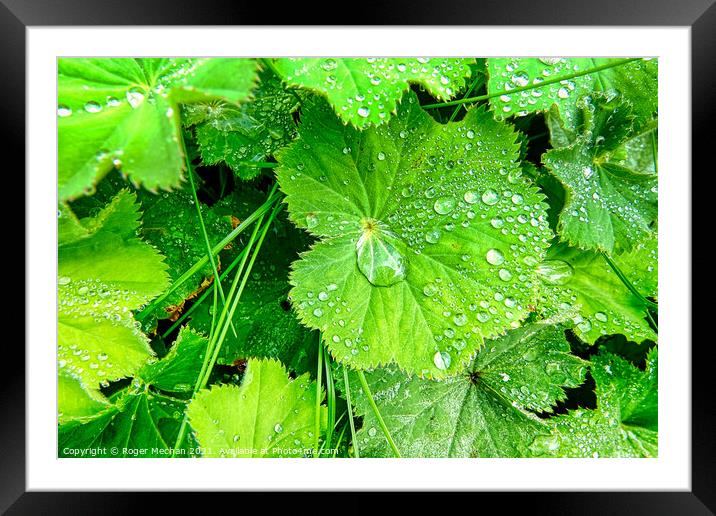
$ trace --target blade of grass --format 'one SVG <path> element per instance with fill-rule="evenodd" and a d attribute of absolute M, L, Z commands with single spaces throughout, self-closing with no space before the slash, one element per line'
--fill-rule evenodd
<path fill-rule="evenodd" d="M 342 431 L 339 435 L 336 445 L 333 450 L 333 453 L 332 458 L 336 458 L 340 445 L 342 441 L 348 425 L 343 425 Z"/>
<path fill-rule="evenodd" d="M 473 81 L 468 89 L 463 96 L 463 98 L 467 98 L 477 85 L 482 77 L 479 72 Z M 462 104 L 457 106 L 451 115 L 448 121 L 453 122 L 463 106 Z"/>
<path fill-rule="evenodd" d="M 400 452 L 395 444 L 389 431 L 375 402 L 364 374 L 362 370 L 356 370 L 359 379 L 364 393 L 365 394 L 382 430 L 396 458 L 400 458 L 401 456 Z"/>
<path fill-rule="evenodd" d="M 343 372 L 346 398 L 348 406 L 348 411 L 349 422 L 351 430 L 351 435 L 354 451 L 354 458 L 360 458 L 358 447 L 358 442 L 356 438 L 356 434 L 354 421 L 353 414 L 353 408 L 351 398 L 350 386 L 347 368 L 344 366 L 342 366 Z"/>
<path fill-rule="evenodd" d="M 194 171 L 186 150 L 185 140 L 182 132 L 181 142 L 191 190 L 201 230 L 207 251 L 207 256 L 211 265 L 214 278 L 214 282 L 215 288 L 218 288 L 218 292 L 224 305 L 226 304 L 226 300 L 221 283 L 219 274 L 212 250 L 211 243 L 209 239 L 201 209 L 201 205 L 199 201 L 194 180 Z M 232 323 L 231 330 L 236 337 L 236 331 Z"/>
<path fill-rule="evenodd" d="M 316 392 L 314 427 L 314 449 L 316 450 L 316 454 L 314 458 L 320 457 L 319 441 L 320 427 L 320 406 L 322 399 L 322 392 L 321 387 L 322 381 L 323 359 L 323 345 L 320 331 L 318 333 L 318 362 L 317 369 Z"/>
<path fill-rule="evenodd" d="M 236 280 L 229 295 L 231 302 L 231 307 L 227 313 L 225 305 L 219 320 L 220 333 L 214 344 L 212 357 L 200 388 L 204 387 L 208 381 L 210 373 L 214 366 L 229 327 L 230 322 L 237 307 L 244 289 L 269 228 L 270 228 L 274 219 L 283 207 L 281 204 L 277 204 L 271 213 L 259 236 L 244 274 L 242 266 L 236 276 L 242 275 L 241 283 L 238 289 L 234 294 L 233 290 L 236 285 Z"/>
<path fill-rule="evenodd" d="M 630 292 L 646 305 L 647 309 L 646 311 L 647 317 L 656 330 L 659 330 L 649 311 L 649 309 L 658 310 L 658 304 L 651 301 L 642 295 L 633 285 L 613 260 L 606 254 L 602 252 L 602 256 L 612 269 L 617 276 Z"/>
<path fill-rule="evenodd" d="M 235 239 L 252 224 L 266 213 L 273 207 L 277 200 L 281 198 L 282 194 L 274 194 L 276 188 L 274 188 L 266 201 L 217 244 L 212 249 L 212 254 L 216 255 L 225 247 Z M 186 271 L 162 294 L 135 316 L 135 319 L 140 321 L 146 317 L 151 313 L 177 288 L 190 278 L 204 266 L 208 263 L 208 257 L 205 255 Z"/>
<path fill-rule="evenodd" d="M 621 61 L 608 63 L 582 71 L 546 80 L 537 84 L 533 84 L 493 93 L 470 98 L 466 98 L 445 102 L 420 106 L 425 109 L 432 109 L 481 101 L 507 94 L 513 94 L 534 89 L 539 88 L 552 84 L 605 70 L 611 68 L 624 65 L 634 61 L 640 60 L 643 58 L 632 58 Z"/>
<path fill-rule="evenodd" d="M 326 395 L 328 416 L 326 440 L 326 447 L 330 449 L 334 427 L 336 423 L 335 419 L 336 411 L 336 395 L 334 382 L 332 374 L 331 361 L 331 357 L 326 346 L 322 346 L 324 355 L 324 362 L 326 374 Z"/>

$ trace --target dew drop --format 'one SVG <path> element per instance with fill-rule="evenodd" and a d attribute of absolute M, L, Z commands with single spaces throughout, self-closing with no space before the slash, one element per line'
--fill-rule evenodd
<path fill-rule="evenodd" d="M 435 230 L 428 231 L 425 236 L 425 240 L 429 243 L 434 244 L 438 242 L 441 236 L 441 231 L 437 229 L 433 229 Z"/>
<path fill-rule="evenodd" d="M 464 314 L 459 314 L 455 316 L 454 315 L 453 321 L 456 326 L 461 327 L 465 325 L 466 324 L 468 320 L 466 315 Z"/>
<path fill-rule="evenodd" d="M 479 198 L 479 197 L 475 192 L 471 191 L 466 191 L 463 197 L 463 199 L 469 204 L 474 204 L 478 202 Z"/>
<path fill-rule="evenodd" d="M 503 253 L 499 249 L 492 248 L 487 251 L 486 256 L 486 261 L 492 265 L 498 265 L 502 264 L 505 260 Z"/>
<path fill-rule="evenodd" d="M 370 112 L 369 108 L 362 106 L 357 111 L 358 115 L 363 118 L 367 118 L 369 116 Z"/>
<path fill-rule="evenodd" d="M 368 431 L 368 435 L 371 437 L 374 437 L 377 433 L 377 431 L 375 427 L 371 427 Z"/>
<path fill-rule="evenodd" d="M 93 101 L 90 101 L 85 104 L 84 109 L 86 112 L 91 113 L 97 113 L 101 111 L 102 111 L 102 105 L 97 102 Z"/>
<path fill-rule="evenodd" d="M 499 195 L 494 190 L 488 189 L 482 195 L 482 201 L 486 204 L 491 206 L 496 204 L 499 200 Z"/>
<path fill-rule="evenodd" d="M 126 96 L 127 100 L 132 108 L 136 108 L 144 102 L 145 96 L 144 92 L 138 88 L 132 88 L 127 91 Z"/>
<path fill-rule="evenodd" d="M 319 219 L 317 215 L 313 213 L 310 213 L 306 215 L 306 224 L 309 229 L 315 228 L 318 224 L 319 223 Z"/>
<path fill-rule="evenodd" d="M 438 289 L 437 288 L 434 284 L 430 283 L 429 283 L 424 286 L 423 291 L 424 295 L 430 297 L 431 297 L 436 294 Z"/>
<path fill-rule="evenodd" d="M 456 200 L 452 197 L 441 197 L 435 201 L 434 206 L 434 210 L 439 214 L 444 215 L 448 214 L 453 211 L 456 205 Z"/>
<path fill-rule="evenodd" d="M 283 426 L 279 423 L 277 423 L 274 427 L 274 431 L 277 433 L 281 433 L 283 430 Z"/>
<path fill-rule="evenodd" d="M 60 104 L 57 109 L 57 115 L 60 117 L 67 117 L 71 115 L 72 115 L 72 109 L 66 105 Z"/>
<path fill-rule="evenodd" d="M 607 322 L 608 318 L 606 314 L 603 312 L 596 312 L 594 316 L 598 321 L 603 322 Z"/>
<path fill-rule="evenodd" d="M 359 269 L 370 283 L 376 286 L 387 287 L 402 281 L 406 275 L 406 265 L 405 260 L 397 245 L 399 241 L 381 222 L 371 219 L 365 219 L 362 224 L 363 231 L 356 244 L 357 264 Z"/>
<path fill-rule="evenodd" d="M 433 361 L 436 367 L 441 370 L 445 370 L 449 368 L 451 363 L 451 357 L 449 353 L 443 351 L 443 352 L 438 351 L 434 354 Z"/>
<path fill-rule="evenodd" d="M 541 57 L 540 56 L 539 61 L 546 65 L 553 65 L 558 64 L 561 58 L 557 57 Z"/>
<path fill-rule="evenodd" d="M 574 271 L 570 264 L 561 260 L 546 260 L 537 266 L 536 271 L 545 282 L 555 285 L 565 285 L 571 280 Z"/>
<path fill-rule="evenodd" d="M 322 63 L 321 64 L 321 68 L 326 71 L 330 71 L 336 69 L 337 67 L 337 63 L 335 59 L 330 58 L 328 59 L 324 59 Z"/>

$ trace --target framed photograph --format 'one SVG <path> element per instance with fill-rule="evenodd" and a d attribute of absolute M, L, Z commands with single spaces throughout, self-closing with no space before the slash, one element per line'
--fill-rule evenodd
<path fill-rule="evenodd" d="M 6 386 L 2 505 L 9 513 L 86 511 L 88 500 L 129 511 L 132 491 L 431 491 L 532 492 L 516 499 L 542 512 L 711 514 L 714 507 L 714 450 L 706 356 L 691 341 L 691 164 L 710 117 L 715 8 L 705 1 L 663 8 L 642 2 L 596 6 L 585 2 L 549 12 L 525 1 L 509 6 L 398 20 L 399 6 L 375 8 L 382 20 L 409 26 L 248 26 L 267 17 L 252 5 L 245 19 L 227 20 L 223 4 L 128 9 L 74 1 L 58 5 L 6 2 L 1 13 L 6 97 L 27 100 L 7 107 L 9 137 L 26 148 L 26 349 L 11 362 L 26 365 Z"/>

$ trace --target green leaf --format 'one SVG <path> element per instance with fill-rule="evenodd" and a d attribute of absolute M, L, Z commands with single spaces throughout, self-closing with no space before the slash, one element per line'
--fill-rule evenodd
<path fill-rule="evenodd" d="M 209 340 L 204 336 L 187 327 L 183 327 L 180 331 L 168 354 L 159 361 L 145 365 L 138 375 L 145 382 L 162 391 L 173 393 L 186 393 L 192 391 L 199 375 Z"/>
<path fill-rule="evenodd" d="M 66 371 L 60 370 L 58 376 L 58 407 L 60 410 L 58 417 L 60 424 L 68 421 L 80 419 L 86 417 L 90 417 L 103 410 L 111 403 L 98 391 L 84 389 L 79 380 L 69 375 Z"/>
<path fill-rule="evenodd" d="M 567 193 L 563 210 L 560 214 L 558 228 L 561 239 L 583 249 L 603 250 L 610 254 L 628 251 L 640 242 L 655 236 L 657 215 L 657 176 L 647 171 L 629 169 L 625 165 L 632 163 L 626 159 L 615 161 L 614 155 L 621 157 L 625 150 L 622 146 L 632 133 L 632 110 L 629 104 L 621 98 L 610 99 L 600 94 L 580 99 L 579 105 L 583 112 L 584 123 L 579 137 L 568 147 L 548 151 L 543 157 L 544 164 L 563 184 Z"/>
<path fill-rule="evenodd" d="M 85 389 L 96 389 L 98 385 L 134 374 L 153 354 L 146 337 L 139 329 L 131 314 L 131 310 L 137 309 L 160 293 L 169 283 L 161 255 L 156 250 L 136 237 L 139 213 L 135 195 L 123 190 L 95 217 L 78 220 L 66 205 L 60 205 L 58 225 L 59 230 L 58 261 L 58 355 L 60 371 L 66 375 L 78 379 Z M 60 405 L 60 413 L 66 409 Z"/>
<path fill-rule="evenodd" d="M 651 119 L 657 110 L 657 89 L 658 65 L 656 59 L 631 61 L 625 59 L 544 57 L 540 58 L 488 58 L 488 95 L 496 95 L 489 100 L 496 117 L 522 116 L 539 111 L 548 111 L 555 103 L 569 128 L 575 127 L 579 109 L 577 105 L 579 98 L 597 90 L 611 95 L 620 94 L 630 99 L 634 107 L 634 113 L 640 123 Z M 547 81 L 546 86 L 536 86 Z"/>
<path fill-rule="evenodd" d="M 178 104 L 216 99 L 237 102 L 248 97 L 255 79 L 256 62 L 248 59 L 185 59 L 63 58 L 58 61 L 58 140 L 59 158 L 58 187 L 60 200 L 73 199 L 92 191 L 96 183 L 115 166 L 136 185 L 140 184 L 150 190 L 175 188 L 180 184 L 185 166 L 181 146 Z"/>
<path fill-rule="evenodd" d="M 292 380 L 287 377 L 287 373 L 281 364 L 274 360 L 252 360 L 248 364 L 241 387 L 221 384 L 199 392 L 189 406 L 187 413 L 198 442 L 208 457 L 303 457 L 310 453 L 314 437 L 312 432 L 315 423 L 316 397 L 315 382 L 310 382 L 307 374 Z M 325 425 L 325 407 L 321 407 L 320 414 L 323 429 Z"/>
<path fill-rule="evenodd" d="M 578 409 L 549 420 L 551 433 L 538 436 L 530 449 L 537 455 L 571 457 L 656 457 L 658 453 L 658 391 L 657 350 L 653 347 L 648 356 L 646 371 L 642 372 L 620 357 L 607 353 L 602 353 L 594 357 L 591 369 L 596 384 L 597 410 Z"/>
<path fill-rule="evenodd" d="M 187 106 L 188 119 L 197 124 L 195 128 L 196 136 L 204 164 L 209 165 L 225 162 L 241 179 L 251 179 L 261 172 L 261 167 L 246 165 L 252 161 L 262 162 L 295 137 L 296 129 L 292 114 L 298 107 L 299 98 L 295 93 L 285 90 L 280 81 L 270 70 L 259 73 L 260 82 L 252 92 L 252 100 L 239 106 L 219 101 Z"/>
<path fill-rule="evenodd" d="M 550 248 L 546 260 L 536 267 L 543 286 L 538 307 L 543 316 L 560 320 L 571 319 L 576 335 L 592 344 L 601 336 L 622 333 L 631 340 L 640 342 L 646 339 L 656 340 L 656 335 L 646 320 L 646 304 L 626 288 L 608 264 L 599 253 L 571 248 L 562 242 Z M 656 240 L 651 240 L 628 253 L 614 258 L 620 269 L 640 291 L 644 297 L 655 297 L 658 278 Z"/>
<path fill-rule="evenodd" d="M 144 212 L 142 232 L 144 239 L 156 247 L 166 258 L 166 262 L 171 280 L 175 281 L 200 259 L 208 254 L 196 208 L 191 193 L 183 191 L 177 191 L 170 194 L 155 195 L 150 193 L 139 194 Z M 206 287 L 213 274 L 209 263 L 178 287 L 162 302 L 154 313 L 160 319 L 173 317 L 183 309 L 185 301 L 194 297 Z M 201 202 L 200 207 L 211 246 L 216 244 L 232 230 L 228 217 L 218 216 Z"/>
<path fill-rule="evenodd" d="M 151 392 L 146 385 L 136 383 L 113 396 L 113 404 L 87 418 L 73 420 L 59 426 L 58 433 L 58 456 L 63 457 L 106 457 L 110 458 L 125 457 L 166 457 L 171 456 L 180 425 L 185 402 Z M 179 456 L 188 456 L 188 443 L 184 442 L 179 452 Z M 77 450 L 84 451 L 85 455 L 78 455 Z"/>
<path fill-rule="evenodd" d="M 281 58 L 273 60 L 273 65 L 289 86 L 305 88 L 324 95 L 342 121 L 359 128 L 385 123 L 396 111 L 397 105 L 410 83 L 420 84 L 432 95 L 441 100 L 448 100 L 463 89 L 470 74 L 471 59 L 453 58 Z"/>
<path fill-rule="evenodd" d="M 280 152 L 277 178 L 286 195 L 291 220 L 323 239 L 293 265 L 291 298 L 303 323 L 322 332 L 332 354 L 340 361 L 362 369 L 390 363 L 422 376 L 443 377 L 459 373 L 484 341 L 520 324 L 536 295 L 534 266 L 542 259 L 551 233 L 547 226 L 543 196 L 525 179 L 520 177 L 514 131 L 481 109 L 472 109 L 462 121 L 441 126 L 421 110 L 412 92 L 400 104 L 397 115 L 386 124 L 360 132 L 342 124 L 322 100 L 305 107 L 297 141 Z"/>
<path fill-rule="evenodd" d="M 378 408 L 403 457 L 521 457 L 536 435 L 549 427 L 532 412 L 551 412 L 556 401 L 565 399 L 564 387 L 576 387 L 584 381 L 587 363 L 571 354 L 562 327 L 533 324 L 510 332 L 502 338 L 489 342 L 466 371 L 457 377 L 438 382 L 409 377 L 391 368 L 365 373 Z M 357 439 L 361 454 L 366 456 L 389 457 L 392 453 L 363 392 L 354 392 L 358 413 L 364 416 L 363 428 L 358 432 Z"/>

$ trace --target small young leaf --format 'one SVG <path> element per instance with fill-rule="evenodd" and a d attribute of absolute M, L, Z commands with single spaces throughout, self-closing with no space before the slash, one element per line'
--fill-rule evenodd
<path fill-rule="evenodd" d="M 195 431 L 197 440 L 205 452 L 204 456 L 215 457 L 303 457 L 309 453 L 314 441 L 313 430 L 315 425 L 316 395 L 315 382 L 310 382 L 307 374 L 290 381 L 283 366 L 277 361 L 251 359 L 249 363 L 241 386 L 219 385 L 200 392 L 189 405 L 187 412 L 192 427 Z M 321 427 L 325 428 L 325 409 L 322 405 L 320 409 Z"/>
<path fill-rule="evenodd" d="M 579 109 L 577 102 L 579 98 L 597 90 L 611 95 L 620 94 L 630 99 L 639 125 L 651 119 L 657 110 L 657 88 L 658 66 L 656 60 L 627 61 L 626 59 L 541 57 L 543 58 L 488 58 L 488 94 L 496 95 L 489 100 L 496 117 L 522 116 L 538 111 L 548 111 L 555 103 L 568 128 L 575 128 Z M 515 93 L 509 91 L 524 87 L 529 89 Z M 538 85 L 546 81 L 555 81 L 543 86 Z M 609 68 L 600 68 L 611 64 L 617 65 Z M 560 81 L 553 80 L 561 77 L 566 77 Z M 588 73 L 595 68 L 602 69 Z M 568 77 L 586 72 L 575 77 Z"/>
<path fill-rule="evenodd" d="M 287 91 L 282 85 L 280 80 L 271 71 L 267 70 L 259 74 L 260 81 L 252 93 L 252 100 L 238 106 L 225 102 L 217 101 L 186 106 L 187 118 L 196 124 L 195 131 L 203 163 L 209 165 L 224 162 L 242 179 L 251 179 L 260 173 L 261 168 L 257 166 L 248 166 L 246 162 L 263 161 L 294 138 L 297 129 L 293 120 L 293 113 L 298 107 L 299 98 L 295 93 Z"/>
<path fill-rule="evenodd" d="M 648 172 L 630 169 L 613 161 L 613 154 L 618 154 L 624 150 L 621 146 L 632 132 L 632 110 L 630 105 L 621 98 L 608 98 L 600 94 L 580 99 L 579 106 L 583 112 L 584 123 L 579 137 L 568 147 L 550 150 L 542 158 L 547 167 L 563 184 L 567 193 L 564 207 L 559 218 L 558 232 L 563 240 L 582 249 L 601 250 L 611 254 L 630 250 L 639 243 L 654 236 L 656 232 L 654 225 L 657 218 L 657 175 Z"/>
<path fill-rule="evenodd" d="M 159 361 L 145 365 L 138 375 L 145 383 L 150 384 L 154 387 L 163 391 L 173 393 L 189 393 L 193 390 L 201 369 L 209 339 L 187 327 L 183 327 L 179 333 L 168 354 Z"/>
<path fill-rule="evenodd" d="M 108 458 L 129 457 L 167 457 L 171 456 L 180 425 L 185 402 L 146 390 L 145 386 L 140 384 L 122 390 L 113 397 L 113 404 L 87 418 L 75 419 L 60 425 L 58 431 L 58 457 L 77 457 L 76 450 L 82 450 L 88 454 L 83 457 L 104 457 Z M 185 440 L 180 447 L 179 456 L 189 456 L 189 447 L 196 448 L 190 440 Z"/>

